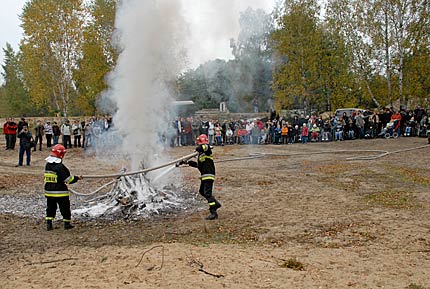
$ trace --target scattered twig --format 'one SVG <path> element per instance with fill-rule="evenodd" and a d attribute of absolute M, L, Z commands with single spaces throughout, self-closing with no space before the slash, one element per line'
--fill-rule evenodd
<path fill-rule="evenodd" d="M 214 274 L 207 271 L 202 268 L 199 268 L 198 271 L 202 272 L 211 276 L 213 276 L 217 278 L 222 278 L 225 276 L 221 274 Z"/>
<path fill-rule="evenodd" d="M 204 269 L 204 265 L 200 261 L 195 259 L 191 253 L 191 256 L 187 256 L 188 261 L 188 265 L 192 267 L 193 265 L 197 265 L 199 267 L 198 270 L 199 271 L 211 276 L 218 278 L 222 278 L 225 277 L 224 275 L 220 274 L 216 274 L 209 272 Z"/>
<path fill-rule="evenodd" d="M 78 258 L 69 257 L 71 258 L 67 258 L 52 260 L 47 261 L 31 262 L 28 263 L 25 265 L 45 264 L 47 264 L 51 263 L 67 261 L 72 260 L 78 260 Z"/>
<path fill-rule="evenodd" d="M 191 231 L 183 232 L 168 231 L 164 232 L 167 234 L 176 235 L 188 235 L 194 232 Z"/>
<path fill-rule="evenodd" d="M 430 253 L 430 249 L 426 249 L 424 250 L 418 250 L 414 252 L 423 253 Z"/>
<path fill-rule="evenodd" d="M 142 253 L 141 257 L 139 261 L 135 266 L 136 267 L 138 267 L 143 259 L 144 255 L 154 249 L 157 248 L 161 247 L 162 249 L 162 259 L 160 267 L 158 270 L 161 270 L 163 266 L 164 262 L 164 246 L 162 245 L 156 245 L 158 246 L 154 246 L 151 248 Z M 152 266 L 151 271 L 153 268 Z"/>

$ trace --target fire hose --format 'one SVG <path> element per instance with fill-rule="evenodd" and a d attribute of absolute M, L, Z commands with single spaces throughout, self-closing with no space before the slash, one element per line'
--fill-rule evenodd
<path fill-rule="evenodd" d="M 143 170 L 135 171 L 124 173 L 105 175 L 85 175 L 81 176 L 85 179 L 98 178 L 117 178 L 122 176 L 126 176 L 140 174 L 144 174 L 148 172 L 163 168 L 177 163 L 181 161 L 184 161 L 193 158 L 193 157 L 199 155 L 197 154 L 199 153 L 195 152 L 194 153 L 184 156 L 180 158 L 164 164 L 156 166 L 156 167 L 144 169 Z"/>
<path fill-rule="evenodd" d="M 69 191 L 76 195 L 81 196 L 89 196 L 97 194 L 100 191 L 110 185 L 115 185 L 119 181 L 121 177 L 139 174 L 143 174 L 166 167 L 170 165 L 178 164 L 179 162 L 188 160 L 199 154 L 196 152 L 193 153 L 174 160 L 167 163 L 150 168 L 145 169 L 137 171 L 118 173 L 119 174 L 97 175 L 83 175 L 82 178 L 85 179 L 94 179 L 111 178 L 115 178 L 115 179 L 103 185 L 94 191 L 87 194 L 80 193 L 70 188 L 69 187 Z"/>

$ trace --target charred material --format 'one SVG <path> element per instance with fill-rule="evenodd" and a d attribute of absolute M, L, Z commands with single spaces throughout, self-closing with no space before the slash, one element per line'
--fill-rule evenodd
<path fill-rule="evenodd" d="M 165 186 L 162 190 L 157 189 L 150 185 L 150 182 L 144 174 L 134 174 L 136 175 L 124 176 L 119 177 L 110 191 L 89 201 L 84 207 L 74 210 L 72 214 L 87 218 L 121 218 L 126 219 L 133 218 L 146 217 L 164 212 L 176 211 L 186 209 L 190 203 L 195 202 L 178 188 L 171 186 Z"/>

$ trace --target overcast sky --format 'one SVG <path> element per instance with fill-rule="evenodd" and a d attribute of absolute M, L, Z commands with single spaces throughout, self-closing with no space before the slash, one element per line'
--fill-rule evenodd
<path fill-rule="evenodd" d="M 22 36 L 22 30 L 20 26 L 20 22 L 18 16 L 21 12 L 25 2 L 25 0 L 0 0 L 0 7 L 1 5 L 0 14 L 0 45 L 1 49 L 0 58 L 0 62 L 3 66 L 4 56 L 3 50 L 5 47 L 7 42 L 13 45 L 15 51 L 16 51 L 20 40 Z"/>
<path fill-rule="evenodd" d="M 0 64 L 3 65 L 4 57 L 3 50 L 8 42 L 11 44 L 16 52 L 18 49 L 19 43 L 22 37 L 22 30 L 20 26 L 20 21 L 18 16 L 21 12 L 26 0 L 0 0 L 1 5 L 0 14 Z M 228 59 L 232 57 L 228 39 L 237 37 L 238 29 L 238 22 L 237 25 L 232 24 L 230 35 L 224 33 L 222 37 L 219 36 L 215 38 L 210 33 L 200 32 L 195 36 L 202 38 L 200 41 L 205 45 L 206 53 L 201 54 L 200 59 L 194 59 L 191 63 L 192 66 L 216 58 Z M 243 11 L 246 7 L 250 6 L 255 9 L 260 8 L 270 13 L 276 0 L 237 0 L 230 3 L 236 2 L 230 6 L 230 13 L 235 13 L 239 18 L 239 11 Z M 203 20 L 202 13 L 197 11 L 205 11 L 205 6 L 208 7 L 211 5 L 205 5 L 205 2 L 219 2 L 216 0 L 203 0 L 188 2 L 191 0 L 183 0 L 186 2 L 195 4 L 193 5 L 185 5 L 189 7 L 194 7 L 195 11 L 191 11 L 189 17 L 189 21 L 194 23 Z M 211 23 L 207 21 L 202 26 L 202 31 L 205 30 L 204 26 L 210 27 Z M 205 12 L 210 14 L 210 10 Z"/>

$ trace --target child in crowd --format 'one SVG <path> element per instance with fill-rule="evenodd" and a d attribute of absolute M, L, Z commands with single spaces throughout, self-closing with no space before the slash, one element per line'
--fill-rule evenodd
<path fill-rule="evenodd" d="M 301 136 L 302 144 L 306 144 L 308 139 L 309 131 L 309 130 L 306 123 L 303 123 L 302 129 L 301 132 Z"/>

